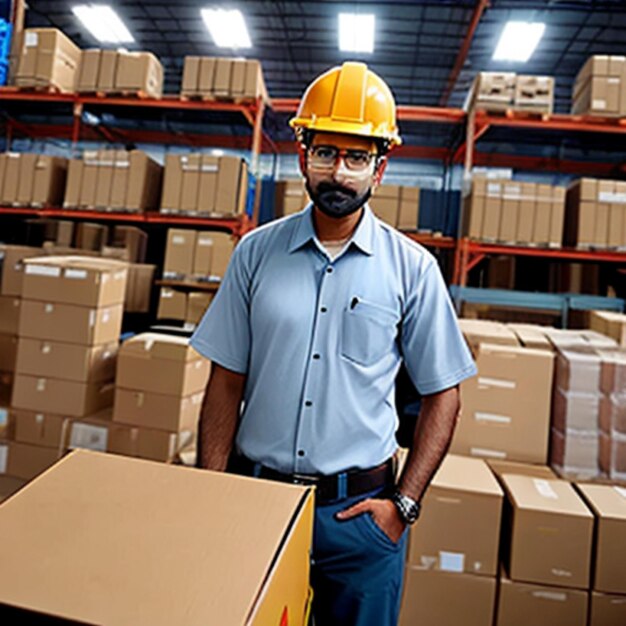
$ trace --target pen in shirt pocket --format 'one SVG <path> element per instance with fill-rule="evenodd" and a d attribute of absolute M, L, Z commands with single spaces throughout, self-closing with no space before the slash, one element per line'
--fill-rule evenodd
<path fill-rule="evenodd" d="M 350 304 L 350 309 L 352 310 L 358 305 L 359 301 L 358 297 L 354 296 Z"/>

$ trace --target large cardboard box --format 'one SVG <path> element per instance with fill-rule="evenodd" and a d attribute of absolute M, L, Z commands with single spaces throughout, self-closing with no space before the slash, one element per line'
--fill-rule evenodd
<path fill-rule="evenodd" d="M 22 297 L 42 301 L 71 304 L 94 307 L 108 306 L 123 303 L 126 288 L 127 268 L 125 263 L 111 260 L 74 256 L 52 256 L 24 260 L 25 265 Z"/>
<path fill-rule="evenodd" d="M 51 86 L 63 92 L 72 92 L 74 88 L 78 66 L 80 61 L 81 51 L 68 37 L 59 30 L 54 28 L 31 28 L 25 30 L 22 45 L 15 81 L 17 86 L 40 87 Z"/>
<path fill-rule="evenodd" d="M 213 240 L 211 232 L 201 232 L 203 231 L 197 233 L 197 238 L 195 248 L 192 274 L 196 277 L 209 277 L 211 274 L 212 261 L 213 255 Z"/>
<path fill-rule="evenodd" d="M 247 165 L 241 158 L 232 156 L 223 156 L 219 158 L 219 167 L 217 176 L 215 196 L 215 212 L 224 215 L 235 215 L 242 214 L 245 209 L 248 187 L 248 182 Z"/>
<path fill-rule="evenodd" d="M 82 178 L 84 163 L 82 159 L 70 159 L 68 163 L 67 177 L 66 181 L 65 192 L 63 203 L 63 208 L 77 208 L 80 204 L 80 197 L 82 185 Z"/>
<path fill-rule="evenodd" d="M 123 310 L 123 305 L 116 305 L 109 307 L 96 308 L 39 301 L 23 300 L 20 311 L 19 336 L 35 339 L 64 342 L 88 346 L 106 344 L 119 341 L 121 329 Z"/>
<path fill-rule="evenodd" d="M 185 292 L 167 288 L 161 288 L 159 295 L 159 300 L 157 312 L 157 319 L 164 320 L 166 319 L 184 321 L 186 317 L 187 309 L 187 295 Z"/>
<path fill-rule="evenodd" d="M 593 582 L 593 589 L 600 592 L 626 595 L 626 488 L 617 486 L 585 484 L 578 484 L 577 488 L 596 517 Z"/>
<path fill-rule="evenodd" d="M 165 157 L 165 162 L 160 209 L 164 213 L 178 212 L 180 209 L 180 204 L 183 172 L 182 168 L 181 155 L 175 154 L 167 154 Z"/>
<path fill-rule="evenodd" d="M 163 394 L 185 396 L 205 390 L 210 371 L 210 362 L 197 353 L 190 345 L 188 338 L 148 332 L 135 335 L 123 343 L 119 352 L 116 381 L 116 385 L 123 388 L 142 391 L 150 391 Z"/>
<path fill-rule="evenodd" d="M 217 187 L 219 163 L 219 158 L 211 155 L 202 154 L 201 159 L 196 209 L 198 213 L 207 214 L 214 212 L 215 208 L 215 198 Z"/>
<path fill-rule="evenodd" d="M 0 244 L 0 264 L 1 268 L 0 285 L 0 294 L 4 296 L 21 296 L 24 271 L 24 259 L 34 257 L 39 257 L 42 253 L 42 249 L 35 247 L 8 245 Z"/>
<path fill-rule="evenodd" d="M 121 423 L 136 426 L 177 432 L 187 430 L 196 430 L 204 395 L 204 391 L 187 396 L 168 395 L 152 392 L 124 389 L 118 386 L 115 390 L 113 421 Z"/>
<path fill-rule="evenodd" d="M 18 373 L 41 377 L 59 377 L 80 382 L 91 382 L 113 380 L 115 373 L 115 368 L 118 346 L 116 342 L 94 346 L 89 346 L 20 337 L 18 345 L 16 370 Z"/>
<path fill-rule="evenodd" d="M 498 626 L 526 626 L 530 618 L 534 626 L 587 626 L 588 595 L 585 591 L 579 590 L 516 582 L 502 576 L 500 580 L 500 588 L 496 622 Z"/>
<path fill-rule="evenodd" d="M 554 98 L 554 78 L 549 76 L 517 75 L 516 80 L 514 102 L 516 109 L 527 110 L 545 113 L 552 113 Z"/>
<path fill-rule="evenodd" d="M 124 52 L 118 51 L 117 65 L 115 75 L 115 90 L 122 92 L 136 92 L 154 98 L 160 98 L 163 90 L 163 68 L 158 58 L 150 52 Z"/>
<path fill-rule="evenodd" d="M 503 188 L 501 212 L 501 217 L 498 232 L 498 240 L 507 243 L 513 243 L 516 241 L 517 227 L 519 217 L 520 205 L 520 201 L 522 193 L 522 183 L 510 181 L 503 183 Z"/>
<path fill-rule="evenodd" d="M 193 262 L 195 250 L 197 231 L 185 229 L 168 229 L 166 249 L 163 270 L 163 274 L 164 278 L 180 278 L 193 275 Z"/>
<path fill-rule="evenodd" d="M 66 415 L 70 417 L 82 417 L 96 412 L 112 404 L 113 398 L 113 385 L 100 382 L 87 383 L 51 378 L 47 378 L 18 374 L 14 380 L 12 403 L 14 408 L 40 412 L 47 412 Z"/>
<path fill-rule="evenodd" d="M 468 573 L 495 576 L 498 570 L 498 553 L 503 493 L 491 471 L 483 460 L 447 455 L 425 493 L 419 523 L 411 528 L 410 545 L 407 562 L 411 565 L 421 569 Z"/>
<path fill-rule="evenodd" d="M 12 206 L 17 200 L 21 154 L 12 152 L 6 152 L 5 157 L 4 174 L 2 188 L 2 204 L 5 206 Z"/>
<path fill-rule="evenodd" d="M 26 153 L 22 153 L 19 158 L 18 183 L 16 196 L 14 204 L 18 206 L 29 206 L 32 199 L 32 193 L 35 165 L 37 158 L 37 154 Z"/>
<path fill-rule="evenodd" d="M 229 96 L 230 94 L 231 72 L 232 74 L 233 59 L 220 57 L 216 59 L 212 87 L 212 93 L 217 96 Z"/>
<path fill-rule="evenodd" d="M 180 202 L 180 210 L 187 212 L 196 212 L 198 204 L 198 195 L 202 155 L 198 153 L 183 155 L 180 157 L 182 172 L 182 176 Z"/>
<path fill-rule="evenodd" d="M 90 93 L 98 91 L 98 82 L 102 51 L 101 49 L 89 49 L 87 50 L 82 50 L 79 68 L 77 76 L 75 91 L 79 93 Z"/>
<path fill-rule="evenodd" d="M 131 150 L 128 156 L 129 161 L 128 178 L 124 207 L 125 211 L 140 212 L 155 209 L 158 205 L 161 194 L 161 189 L 163 168 L 155 161 L 149 158 L 147 154 L 139 150 Z"/>
<path fill-rule="evenodd" d="M 54 448 L 60 452 L 66 451 L 72 421 L 70 417 L 43 412 L 35 412 L 16 409 L 12 409 L 11 412 L 15 421 L 15 441 L 35 445 Z"/>
<path fill-rule="evenodd" d="M 5 615 L 10 606 L 27 612 L 31 623 L 35 623 L 34 612 L 76 622 L 128 625 L 142 622 L 157 626 L 168 624 L 218 623 L 222 626 L 256 626 L 286 623 L 303 626 L 309 591 L 309 562 L 313 517 L 313 489 L 84 451 L 73 451 L 50 471 L 7 501 L 0 509 L 0 536 L 15 538 L 3 550 L 3 567 L 0 572 L 0 601 Z M 31 519 L 31 534 L 24 535 L 24 519 Z M 184 555 L 184 568 L 171 568 Z M 98 579 L 97 592 L 86 583 Z M 81 528 L 81 533 L 68 533 L 68 528 Z"/>
<path fill-rule="evenodd" d="M 503 540 L 506 547 L 505 561 L 510 578 L 515 581 L 585 589 L 589 588 L 593 529 L 593 515 L 569 483 L 561 480 L 546 480 L 525 476 L 504 474 L 501 480 L 507 493 L 509 505 L 506 530 L 503 534 Z"/>
<path fill-rule="evenodd" d="M 516 74 L 511 72 L 479 72 L 476 76 L 468 98 L 468 108 L 474 108 L 499 111 L 514 105 Z"/>
<path fill-rule="evenodd" d="M 35 207 L 60 206 L 63 200 L 67 171 L 67 159 L 46 155 L 37 155 L 34 170 L 34 175 L 31 200 L 31 205 Z"/>
<path fill-rule="evenodd" d="M 565 204 L 566 190 L 562 187 L 554 186 L 552 189 L 552 200 L 550 224 L 548 246 L 558 248 L 562 246 L 564 233 L 565 213 Z"/>
<path fill-rule="evenodd" d="M 82 209 L 91 210 L 95 208 L 97 181 L 97 175 L 99 163 L 99 153 L 95 150 L 85 150 L 83 154 L 83 165 L 81 175 L 80 192 L 77 206 Z"/>
<path fill-rule="evenodd" d="M 0 333 L 18 335 L 19 317 L 21 301 L 20 297 L 10 296 L 0 296 Z"/>
<path fill-rule="evenodd" d="M 213 242 L 213 246 L 211 268 L 211 275 L 214 277 L 223 278 L 231 258 L 235 245 L 234 237 L 229 233 L 224 232 L 212 231 L 211 236 Z"/>
<path fill-rule="evenodd" d="M 499 234 L 501 217 L 502 215 L 502 206 L 503 184 L 499 182 L 488 181 L 487 186 L 482 226 L 482 239 L 489 241 L 497 241 Z"/>
<path fill-rule="evenodd" d="M 181 96 L 195 96 L 198 92 L 198 82 L 200 66 L 200 61 L 201 57 L 197 56 L 185 56 L 184 59 L 182 80 L 181 89 Z"/>
<path fill-rule="evenodd" d="M 496 578 L 476 575 L 425 570 L 407 565 L 405 572 L 405 578 L 400 616 L 399 626 L 457 626 L 461 623 L 465 626 L 492 626 L 496 594 Z"/>
<path fill-rule="evenodd" d="M 124 311 L 131 313 L 149 313 L 150 307 L 152 290 L 156 269 L 156 265 L 131 263 L 129 266 L 129 271 L 124 306 Z"/>
<path fill-rule="evenodd" d="M 475 184 L 476 180 L 474 180 L 471 194 L 465 197 L 463 207 L 464 214 L 463 217 L 463 235 L 473 239 L 481 239 L 485 205 L 485 195 L 478 192 L 475 188 Z"/>
<path fill-rule="evenodd" d="M 18 478 L 29 481 L 52 465 L 62 456 L 62 452 L 55 448 L 28 444 L 19 442 L 0 442 L 0 476 L 5 475 Z M 0 607 L 0 616 L 3 616 L 2 610 Z"/>
<path fill-rule="evenodd" d="M 112 187 L 115 160 L 117 151 L 104 149 L 98 151 L 98 159 L 96 179 L 96 188 L 94 200 L 95 208 L 102 209 L 108 208 L 111 204 L 110 199 Z"/>
<path fill-rule="evenodd" d="M 532 244 L 536 207 L 537 187 L 536 183 L 520 182 L 521 190 L 518 218 L 516 228 L 515 241 L 525 244 Z"/>
<path fill-rule="evenodd" d="M 598 180 L 587 178 L 583 178 L 567 187 L 564 238 L 564 243 L 569 246 L 575 246 L 587 248 L 594 244 L 597 214 Z"/>
<path fill-rule="evenodd" d="M 204 314 L 212 302 L 214 297 L 214 293 L 200 292 L 190 292 L 187 296 L 187 304 L 185 321 L 192 324 L 198 324 L 204 315 Z"/>
<path fill-rule="evenodd" d="M 217 62 L 217 58 L 213 57 L 201 57 L 198 73 L 198 83 L 197 87 L 200 95 L 212 95 Z"/>
<path fill-rule="evenodd" d="M 497 458 L 530 463 L 547 463 L 554 356 L 549 352 L 518 347 L 481 344 L 475 357 L 479 375 L 461 384 L 462 414 L 454 434 L 450 451 L 457 454 Z"/>
<path fill-rule="evenodd" d="M 602 594 L 594 591 L 590 595 L 590 612 L 588 626 L 623 626 L 626 622 L 626 597 L 622 595 L 616 595 Z"/>
<path fill-rule="evenodd" d="M 538 184 L 537 188 L 536 207 L 532 238 L 531 242 L 536 245 L 544 246 L 549 244 L 550 238 L 550 228 L 552 216 L 553 193 L 551 185 L 542 184 Z"/>
<path fill-rule="evenodd" d="M 247 59 L 246 62 L 245 85 L 244 83 L 243 97 L 254 99 L 261 97 L 267 102 L 269 99 L 264 80 L 261 64 L 259 60 L 253 59 Z"/>
<path fill-rule="evenodd" d="M 115 77 L 116 77 L 119 54 L 117 50 L 102 50 L 101 54 L 99 74 L 98 77 L 97 91 L 108 93 L 115 91 L 116 87 Z"/>

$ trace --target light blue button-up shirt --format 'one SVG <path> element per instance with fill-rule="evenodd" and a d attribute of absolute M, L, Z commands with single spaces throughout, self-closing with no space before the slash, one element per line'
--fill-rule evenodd
<path fill-rule="evenodd" d="M 474 362 L 458 327 L 455 314 L 436 261 L 425 249 L 376 218 L 368 207 L 345 250 L 332 261 L 316 236 L 313 223 L 313 209 L 311 204 L 301 212 L 259 228 L 244 236 L 235 250 L 220 289 L 190 341 L 198 352 L 225 368 L 247 375 L 243 408 L 236 440 L 237 449 L 251 459 L 285 473 L 330 474 L 354 468 L 366 469 L 382 463 L 395 452 L 398 419 L 394 398 L 394 383 L 402 358 L 419 393 L 432 394 L 449 388 L 476 373 Z"/>

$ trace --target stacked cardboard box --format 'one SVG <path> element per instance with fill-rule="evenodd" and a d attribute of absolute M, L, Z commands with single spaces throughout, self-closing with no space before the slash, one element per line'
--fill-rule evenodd
<path fill-rule="evenodd" d="M 238 101 L 255 100 L 260 97 L 268 102 L 269 98 L 265 85 L 262 68 L 260 61 L 254 59 L 188 56 L 184 60 L 181 95 L 185 97 L 199 97 L 207 99 L 224 98 L 233 99 Z"/>
<path fill-rule="evenodd" d="M 163 67 L 158 58 L 149 52 L 91 49 L 82 51 L 79 69 L 76 80 L 76 92 L 81 93 L 121 93 L 127 95 L 138 95 L 144 97 L 161 98 L 163 87 Z"/>
<path fill-rule="evenodd" d="M 491 626 L 494 612 L 500 529 L 503 493 L 484 460 L 447 455 L 424 496 L 422 514 L 418 523 L 411 528 L 410 547 L 407 555 L 406 576 L 400 622 L 402 626 L 416 624 L 436 624 L 440 626 L 454 626 L 460 622 L 474 626 Z"/>
<path fill-rule="evenodd" d="M 376 190 L 369 203 L 371 208 L 375 215 L 388 224 L 401 230 L 416 231 L 418 227 L 420 190 L 416 187 L 409 187 L 394 185 L 380 185 Z"/>
<path fill-rule="evenodd" d="M 490 111 L 501 111 L 509 109 L 551 114 L 553 110 L 554 96 L 554 78 L 547 76 L 517 75 L 511 72 L 478 72 L 466 101 L 466 109 L 474 108 Z"/>
<path fill-rule="evenodd" d="M 184 291 L 166 287 L 162 287 L 159 296 L 159 300 L 157 314 L 157 319 L 164 320 L 172 320 L 194 324 L 198 324 L 205 312 L 213 301 L 214 293 L 203 291 Z"/>
<path fill-rule="evenodd" d="M 188 339 L 155 333 L 143 333 L 125 341 L 120 348 L 116 378 L 113 422 L 132 429 L 134 440 L 149 439 L 152 443 L 153 453 L 151 458 L 169 462 L 181 448 L 194 442 L 204 393 L 210 372 L 210 363 L 191 348 Z"/>
<path fill-rule="evenodd" d="M 9 152 L 0 154 L 0 203 L 5 206 L 31 206 L 37 208 L 49 206 L 61 206 L 65 186 L 67 167 L 67 159 L 55 156 Z"/>
<path fill-rule="evenodd" d="M 474 239 L 496 242 L 557 247 L 562 245 L 565 214 L 565 188 L 541 184 L 512 181 L 493 180 L 477 176 L 472 179 L 472 192 L 465 197 L 462 232 L 464 236 Z"/>
<path fill-rule="evenodd" d="M 475 357 L 479 375 L 461 384 L 462 414 L 456 428 L 450 450 L 454 453 L 489 458 L 498 458 L 530 463 L 546 463 L 547 459 L 554 356 L 551 351 L 520 346 L 516 335 L 502 324 L 480 320 L 460 320 L 461 329 Z"/>
<path fill-rule="evenodd" d="M 18 87 L 52 89 L 62 92 L 73 92 L 81 51 L 71 40 L 58 29 L 50 28 L 31 28 L 24 31 L 15 77 L 15 83 Z"/>
<path fill-rule="evenodd" d="M 121 316 L 126 277 L 125 264 L 83 257 L 36 257 L 24 260 L 24 268 L 14 383 L 11 404 L 11 415 L 15 426 L 14 440 L 6 446 L 7 474 L 28 480 L 56 461 L 66 449 L 71 421 L 111 404 L 113 397 L 112 381 L 121 325 Z"/>
<path fill-rule="evenodd" d="M 293 214 L 298 212 L 304 208 L 310 201 L 303 179 L 277 181 L 275 184 L 275 191 L 274 214 L 277 218 Z"/>
<path fill-rule="evenodd" d="M 158 208 L 163 168 L 145 153 L 139 150 L 90 150 L 84 152 L 83 159 L 72 159 L 69 164 L 63 208 L 79 208 L 85 210 L 107 210 L 137 213 Z"/>
<path fill-rule="evenodd" d="M 616 117 L 626 115 L 626 57 L 620 56 L 594 55 L 587 60 L 575 79 L 572 95 L 572 113 Z"/>
<path fill-rule="evenodd" d="M 310 554 L 314 513 L 313 488 L 244 479 L 223 473 L 205 472 L 78 450 L 0 507 L 0 534 L 5 540 L 0 578 L 6 623 L 70 622 L 89 623 L 143 623 L 159 626 L 170 624 L 245 624 L 256 626 L 305 623 L 309 598 Z M 173 567 L 184 555 L 185 567 Z M 93 592 L 93 581 L 97 581 L 99 592 Z"/>
<path fill-rule="evenodd" d="M 502 544 L 505 569 L 501 575 L 496 624 L 517 626 L 526 623 L 530 614 L 533 622 L 545 626 L 564 624 L 575 626 L 586 626 L 587 615 L 594 522 L 593 515 L 571 485 L 565 481 L 526 475 L 504 473 L 499 477 L 507 495 L 503 528 Z"/>
<path fill-rule="evenodd" d="M 599 311 L 591 311 L 589 318 L 589 327 L 597 332 L 613 339 L 617 345 L 626 348 L 626 315 L 621 313 L 612 312 L 597 310 Z"/>
<path fill-rule="evenodd" d="M 246 163 L 238 157 L 230 156 L 219 157 L 207 154 L 192 153 L 182 155 L 167 154 L 165 162 L 165 169 L 161 202 L 161 212 L 171 214 L 181 213 L 195 215 L 230 216 L 244 214 L 246 207 L 248 188 L 248 171 Z"/>
<path fill-rule="evenodd" d="M 582 248 L 626 248 L 626 182 L 607 180 L 599 180 L 588 178 L 582 178 L 569 186 L 567 192 L 565 222 L 565 244 Z"/>

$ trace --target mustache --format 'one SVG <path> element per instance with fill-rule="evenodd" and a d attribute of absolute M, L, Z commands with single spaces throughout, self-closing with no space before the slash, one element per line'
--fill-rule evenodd
<path fill-rule="evenodd" d="M 350 198 L 355 198 L 357 194 L 354 190 L 347 188 L 335 183 L 321 182 L 318 186 L 316 190 L 318 194 L 337 193 L 341 194 Z"/>

